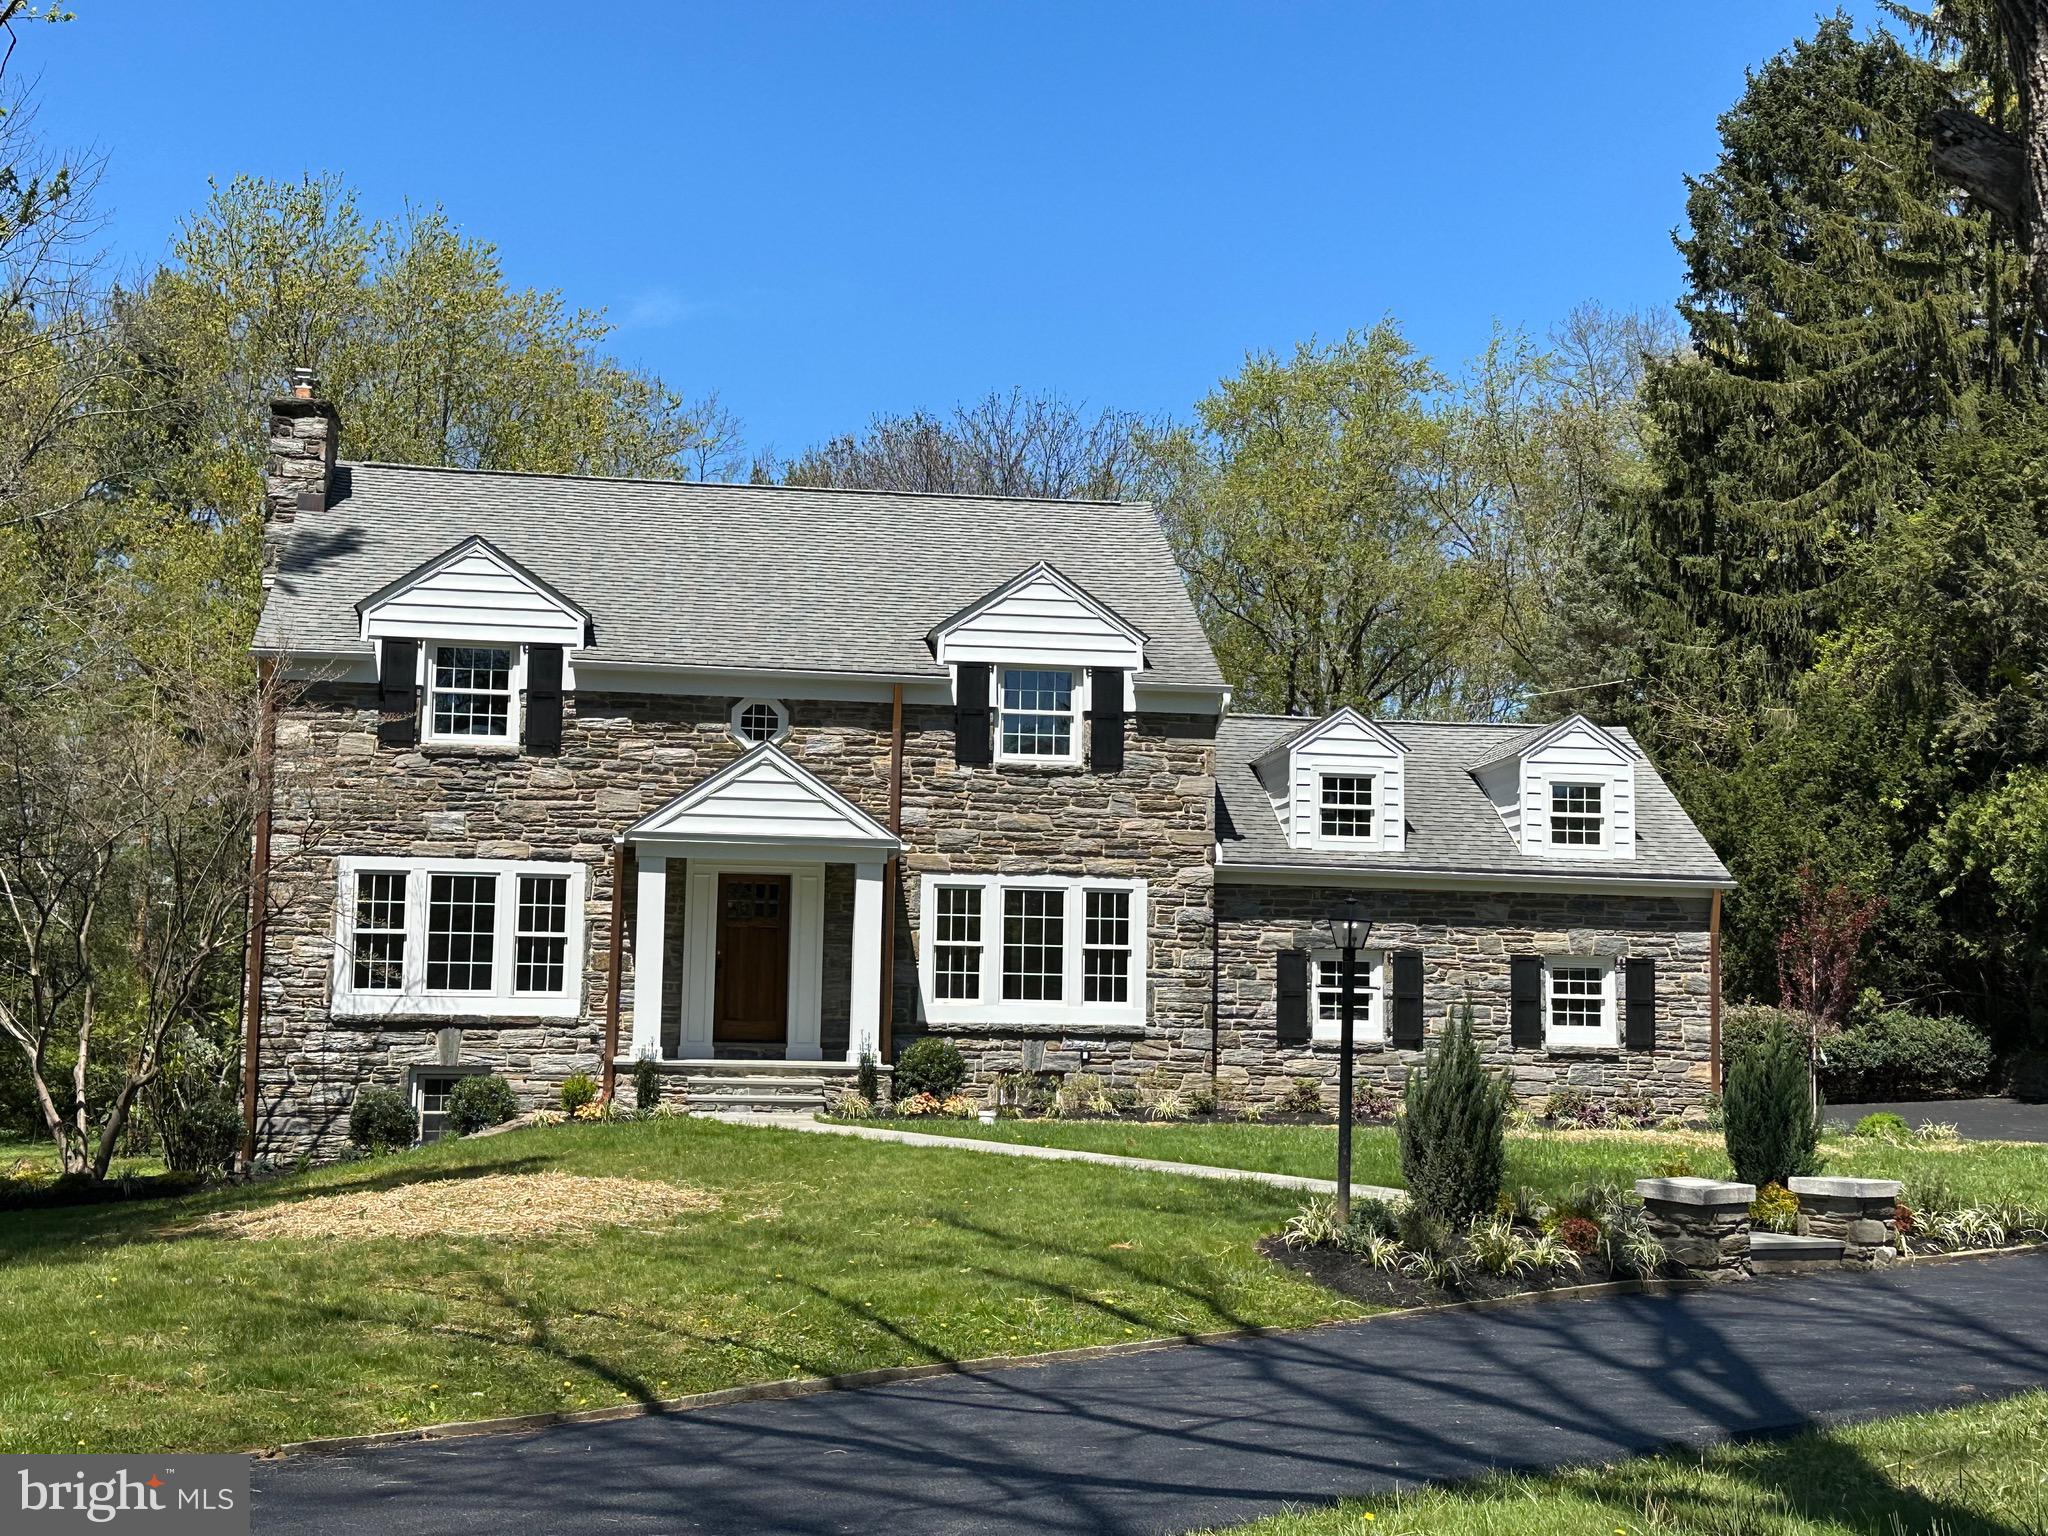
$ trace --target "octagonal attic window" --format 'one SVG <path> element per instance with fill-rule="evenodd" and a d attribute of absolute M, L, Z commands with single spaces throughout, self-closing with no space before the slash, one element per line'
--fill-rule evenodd
<path fill-rule="evenodd" d="M 787 710 L 777 701 L 759 699 L 741 700 L 732 712 L 732 729 L 738 738 L 750 745 L 779 740 L 788 730 Z"/>

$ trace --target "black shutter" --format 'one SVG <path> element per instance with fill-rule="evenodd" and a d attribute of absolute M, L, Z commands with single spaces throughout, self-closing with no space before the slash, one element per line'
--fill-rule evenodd
<path fill-rule="evenodd" d="M 1285 950 L 1277 955 L 1277 1030 L 1280 1043 L 1284 1045 L 1300 1045 L 1308 1043 L 1311 1032 L 1309 1011 L 1308 954 L 1302 950 Z"/>
<path fill-rule="evenodd" d="M 1424 1042 L 1424 977 L 1422 952 L 1404 949 L 1391 956 L 1393 1005 L 1392 1012 L 1391 1045 L 1401 1049 L 1421 1049 Z"/>
<path fill-rule="evenodd" d="M 1123 771 L 1125 752 L 1124 673 L 1122 669 L 1098 667 L 1091 672 L 1091 726 L 1089 743 L 1091 766 L 1096 773 L 1115 774 Z"/>
<path fill-rule="evenodd" d="M 533 645 L 528 648 L 525 718 L 527 751 L 539 754 L 552 754 L 560 751 L 563 716 L 563 647 L 556 645 Z"/>
<path fill-rule="evenodd" d="M 1630 958 L 1625 965 L 1625 1046 L 1631 1050 L 1653 1050 L 1656 1044 L 1655 961 L 1649 958 Z"/>
<path fill-rule="evenodd" d="M 1542 996 L 1543 960 L 1537 956 L 1515 956 L 1510 959 L 1511 976 L 1510 999 L 1511 1043 L 1518 1048 L 1539 1048 L 1543 1045 Z"/>
<path fill-rule="evenodd" d="M 387 639 L 382 642 L 378 700 L 379 715 L 378 744 L 387 747 L 405 747 L 417 744 L 419 737 L 417 678 L 419 642 L 415 640 Z"/>
<path fill-rule="evenodd" d="M 993 761 L 990 721 L 990 665 L 963 663 L 958 666 L 956 721 L 956 763 L 963 766 L 989 764 Z"/>

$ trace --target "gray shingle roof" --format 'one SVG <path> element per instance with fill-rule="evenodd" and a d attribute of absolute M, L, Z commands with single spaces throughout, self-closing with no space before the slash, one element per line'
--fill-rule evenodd
<path fill-rule="evenodd" d="M 1563 875 L 1605 879 L 1731 881 L 1726 869 L 1647 760 L 1636 772 L 1636 858 L 1592 865 L 1586 860 L 1524 857 L 1470 770 L 1499 756 L 1507 745 L 1532 736 L 1527 725 L 1471 725 L 1402 720 L 1385 724 L 1407 747 L 1404 793 L 1406 836 L 1402 853 L 1304 851 L 1290 846 L 1251 764 L 1280 741 L 1300 732 L 1304 722 L 1297 718 L 1237 714 L 1222 720 L 1218 741 L 1218 843 L 1220 864 L 1286 866 L 1307 869 L 1376 869 L 1455 874 Z M 1609 727 L 1617 739 L 1635 745 L 1625 732 Z"/>
<path fill-rule="evenodd" d="M 1146 683 L 1220 687 L 1223 683 L 1153 510 L 1147 504 L 1026 500 L 475 472 L 367 463 L 340 467 L 329 508 L 295 522 L 257 631 L 258 649 L 341 654 L 363 651 L 355 603 L 470 535 L 480 535 L 585 609 L 595 622 L 591 660 L 814 671 L 944 676 L 925 639 L 934 625 L 1044 559 L 1148 635 Z"/>

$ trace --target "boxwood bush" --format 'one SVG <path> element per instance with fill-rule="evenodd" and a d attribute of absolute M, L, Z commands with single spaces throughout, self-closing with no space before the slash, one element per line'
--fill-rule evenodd
<path fill-rule="evenodd" d="M 519 1112 L 516 1096 L 507 1080 L 492 1073 L 460 1078 L 449 1094 L 447 1108 L 449 1126 L 457 1135 L 468 1135 L 512 1119 Z"/>
<path fill-rule="evenodd" d="M 966 1074 L 966 1066 L 961 1051 L 949 1040 L 934 1036 L 924 1036 L 913 1041 L 903 1052 L 896 1065 L 895 1074 L 896 1092 L 899 1098 L 908 1098 L 920 1093 L 927 1093 L 942 1100 L 957 1091 Z"/>
<path fill-rule="evenodd" d="M 418 1118 L 406 1095 L 390 1088 L 368 1087 L 359 1091 L 351 1107 L 348 1128 L 350 1143 L 367 1152 L 393 1151 L 410 1146 L 418 1135 Z"/>
<path fill-rule="evenodd" d="M 1982 1091 L 1991 1077 L 1994 1061 L 1991 1045 L 1984 1035 L 1961 1019 L 1924 1015 L 1902 1008 L 1867 1013 L 1842 1031 L 1822 1040 L 1821 1086 L 1831 1102 L 1903 1100 L 1966 1096 Z"/>

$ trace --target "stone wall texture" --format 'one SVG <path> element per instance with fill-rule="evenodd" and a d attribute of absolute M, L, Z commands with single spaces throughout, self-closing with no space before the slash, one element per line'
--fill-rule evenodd
<path fill-rule="evenodd" d="M 1519 1098 L 1535 1106 L 1557 1088 L 1574 1087 L 1610 1104 L 1639 1104 L 1665 1116 L 1703 1105 L 1710 1089 L 1709 898 L 1376 890 L 1359 894 L 1372 923 L 1370 950 L 1419 950 L 1424 958 L 1425 1050 L 1469 997 L 1477 1040 L 1488 1065 L 1508 1071 Z M 1218 1080 L 1223 1097 L 1272 1104 L 1299 1078 L 1313 1079 L 1333 1105 L 1340 1055 L 1333 1044 L 1282 1045 L 1277 1034 L 1277 955 L 1286 949 L 1328 950 L 1327 931 L 1318 926 L 1353 893 L 1313 886 L 1243 885 L 1228 881 L 1218 886 Z M 1650 957 L 1656 961 L 1657 1044 L 1651 1051 L 1517 1049 L 1509 1039 L 1509 959 L 1516 954 Z M 1355 1053 L 1355 1081 L 1397 1093 L 1423 1052 L 1371 1045 Z"/>

